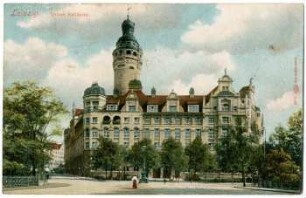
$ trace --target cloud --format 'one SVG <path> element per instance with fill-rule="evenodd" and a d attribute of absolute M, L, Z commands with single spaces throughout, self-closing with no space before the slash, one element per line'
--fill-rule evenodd
<path fill-rule="evenodd" d="M 153 50 L 149 50 L 144 54 L 144 58 L 141 77 L 143 85 L 147 92 L 154 86 L 157 90 L 158 93 L 168 94 L 174 87 L 179 94 L 188 93 L 190 86 L 194 86 L 195 90 L 203 94 L 203 90 L 208 91 L 206 88 L 211 87 L 211 83 L 216 83 L 218 79 L 223 73 L 224 68 L 228 68 L 229 71 L 235 71 L 235 66 L 229 53 L 225 51 L 213 53 L 203 51 L 191 52 L 184 50 L 177 50 L 159 46 Z M 185 92 L 181 87 L 185 87 Z M 185 85 L 180 87 L 180 85 Z"/>
<path fill-rule="evenodd" d="M 110 37 L 110 35 L 119 35 L 118 27 L 126 17 L 127 9 L 127 4 L 70 4 L 72 5 L 50 7 L 49 11 L 40 13 L 37 17 L 34 17 L 27 20 L 19 20 L 16 25 L 21 28 L 29 30 L 38 31 L 50 34 L 61 34 L 62 38 L 71 35 L 68 33 L 79 34 L 81 39 L 85 39 L 91 41 L 95 41 L 104 37 L 105 36 Z M 173 5 L 140 4 L 139 4 L 130 4 L 131 8 L 130 13 L 130 17 L 136 24 L 136 28 L 139 28 L 138 32 L 159 32 L 161 28 L 174 28 L 180 21 L 180 9 L 182 12 L 184 8 Z"/>
<path fill-rule="evenodd" d="M 303 41 L 303 4 L 270 4 L 266 5 L 254 4 L 220 4 L 216 6 L 220 13 L 215 18 L 214 23 L 209 24 L 199 20 L 190 25 L 188 31 L 182 35 L 181 40 L 192 48 L 201 49 L 205 49 L 211 51 L 219 51 L 226 50 L 232 53 L 238 53 L 249 52 L 258 49 L 266 49 L 272 52 L 278 52 L 294 48 L 302 45 Z"/>
<path fill-rule="evenodd" d="M 273 100 L 270 100 L 268 101 L 266 106 L 268 110 L 276 111 L 277 112 L 285 110 L 290 108 L 294 106 L 295 105 L 294 100 L 295 95 L 293 91 L 289 91 L 287 92 L 286 92 L 280 97 Z M 299 96 L 298 94 L 296 98 L 297 102 L 298 104 L 299 102 Z"/>
<path fill-rule="evenodd" d="M 183 82 L 181 79 L 173 81 L 169 87 L 170 88 L 171 87 L 176 93 L 185 94 L 185 95 L 190 93 L 189 92 L 190 88 L 193 87 L 196 95 L 205 94 L 209 93 L 217 84 L 217 79 L 218 81 L 219 76 L 212 74 L 197 74 L 193 77 L 192 77 L 191 81 L 188 83 Z"/>
<path fill-rule="evenodd" d="M 46 75 L 48 71 L 55 63 L 55 62 L 64 58 L 67 56 L 67 51 L 66 47 L 50 42 L 46 42 L 38 38 L 30 37 L 22 44 L 16 42 L 12 40 L 8 40 L 4 42 L 4 82 L 7 83 L 18 80 L 34 79 L 39 80 L 43 79 Z"/>
<path fill-rule="evenodd" d="M 57 95 L 59 95 L 66 105 L 71 105 L 73 101 L 80 107 L 82 103 L 82 98 L 84 91 L 87 87 L 90 87 L 93 82 L 98 82 L 100 86 L 104 87 L 106 90 L 106 94 L 112 94 L 113 79 L 112 58 L 111 54 L 111 50 L 101 50 L 98 54 L 94 55 L 88 59 L 84 66 L 80 65 L 76 60 L 71 59 L 71 58 L 56 62 L 53 67 L 49 70 L 48 74 L 43 84 L 49 85 L 54 88 Z"/>

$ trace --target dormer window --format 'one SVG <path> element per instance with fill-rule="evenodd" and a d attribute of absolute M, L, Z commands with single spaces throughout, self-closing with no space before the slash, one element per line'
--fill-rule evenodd
<path fill-rule="evenodd" d="M 136 106 L 134 105 L 129 105 L 128 107 L 128 111 L 131 112 L 136 112 Z"/>
<path fill-rule="evenodd" d="M 127 102 L 127 111 L 130 112 L 136 112 L 136 101 L 131 101 Z"/>
<path fill-rule="evenodd" d="M 170 106 L 169 107 L 169 112 L 176 112 L 177 110 L 177 106 L 172 105 Z"/>
<path fill-rule="evenodd" d="M 188 112 L 199 112 L 199 105 L 188 105 Z"/>
<path fill-rule="evenodd" d="M 110 111 L 117 111 L 118 109 L 118 105 L 114 104 L 108 104 L 107 107 L 107 109 L 105 110 Z"/>
<path fill-rule="evenodd" d="M 158 105 L 148 105 L 147 108 L 147 112 L 158 112 Z"/>

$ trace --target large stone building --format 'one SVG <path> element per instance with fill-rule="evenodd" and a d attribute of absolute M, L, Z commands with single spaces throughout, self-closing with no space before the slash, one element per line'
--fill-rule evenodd
<path fill-rule="evenodd" d="M 90 169 L 88 162 L 92 153 L 98 146 L 98 137 L 103 136 L 109 138 L 113 141 L 129 147 L 144 138 L 149 138 L 156 147 L 160 148 L 164 140 L 172 137 L 176 140 L 181 142 L 184 147 L 194 140 L 196 136 L 200 136 L 204 143 L 208 143 L 212 152 L 217 141 L 229 131 L 230 126 L 235 126 L 238 121 L 246 127 L 247 133 L 262 132 L 262 121 L 260 109 L 255 104 L 254 99 L 255 89 L 251 81 L 237 92 L 234 89 L 232 85 L 233 80 L 225 70 L 224 75 L 219 78 L 217 86 L 205 95 L 196 95 L 194 89 L 190 88 L 189 95 L 178 95 L 173 91 L 166 95 L 158 95 L 156 89 L 152 88 L 151 93 L 147 94 L 143 93 L 140 78 L 142 62 L 142 50 L 134 35 L 135 24 L 128 18 L 122 24 L 122 35 L 118 40 L 116 44 L 116 48 L 113 52 L 114 92 L 112 95 L 107 95 L 102 87 L 95 83 L 85 90 L 83 98 L 84 109 L 74 109 L 70 127 L 65 134 L 65 158 L 67 167 L 71 172 L 78 173 Z"/>

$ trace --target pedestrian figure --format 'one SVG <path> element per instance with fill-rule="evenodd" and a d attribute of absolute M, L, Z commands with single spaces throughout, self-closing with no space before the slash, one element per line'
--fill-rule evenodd
<path fill-rule="evenodd" d="M 137 185 L 138 181 L 137 177 L 134 175 L 132 178 L 132 185 L 133 189 L 137 189 Z"/>

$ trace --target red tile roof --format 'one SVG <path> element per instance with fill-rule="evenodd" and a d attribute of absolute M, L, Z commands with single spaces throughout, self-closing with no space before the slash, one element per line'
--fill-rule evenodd
<path fill-rule="evenodd" d="M 78 116 L 82 114 L 83 113 L 83 109 L 75 109 L 75 111 L 74 116 Z"/>
<path fill-rule="evenodd" d="M 62 144 L 57 143 L 53 142 L 49 144 L 51 145 L 50 146 L 52 150 L 59 150 L 61 148 Z"/>

